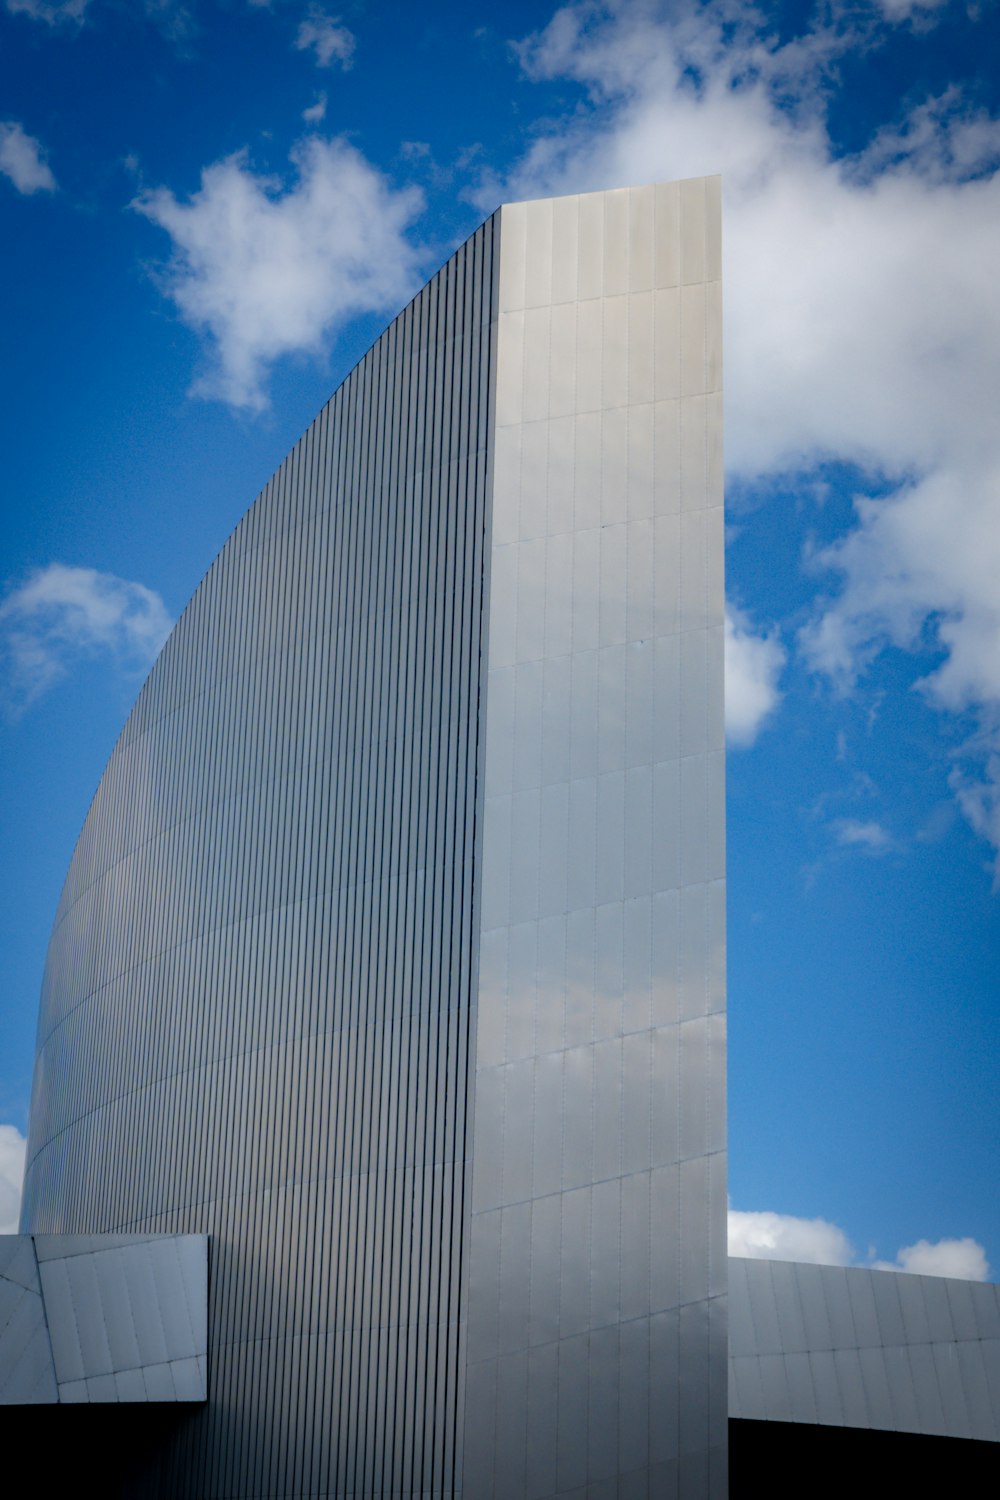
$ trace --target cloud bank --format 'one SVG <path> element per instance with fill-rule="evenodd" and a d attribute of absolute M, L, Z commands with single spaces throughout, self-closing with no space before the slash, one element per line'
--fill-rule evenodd
<path fill-rule="evenodd" d="M 8 711 L 20 712 L 83 658 L 108 652 L 124 670 L 141 670 L 151 665 L 173 623 L 160 597 L 146 586 L 91 569 L 54 563 L 33 573 L 0 601 L 0 663 L 3 673 L 3 693 Z"/>
<path fill-rule="evenodd" d="M 309 136 L 291 154 L 296 176 L 290 187 L 273 176 L 255 174 L 245 151 L 204 169 L 200 188 L 187 203 L 164 187 L 139 195 L 133 206 L 171 237 L 172 253 L 161 282 L 186 324 L 210 337 L 214 363 L 193 388 L 196 394 L 221 399 L 236 407 L 260 409 L 266 405 L 265 376 L 273 361 L 292 352 L 320 353 L 336 329 L 351 316 L 394 309 L 407 299 L 418 278 L 417 255 L 406 234 L 424 203 L 417 189 L 396 190 L 349 142 Z"/>

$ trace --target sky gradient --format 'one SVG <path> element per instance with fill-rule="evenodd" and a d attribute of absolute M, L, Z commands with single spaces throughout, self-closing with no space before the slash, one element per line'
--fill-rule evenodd
<path fill-rule="evenodd" d="M 1000 1024 L 997 862 L 1000 839 L 1000 330 L 1000 91 L 989 66 L 1000 42 L 997 5 L 900 0 L 821 5 L 518 3 L 503 6 L 302 3 L 298 0 L 0 0 L 0 211 L 4 252 L 0 330 L 6 420 L 0 613 L 4 961 L 0 1008 L 0 1230 L 12 1226 L 29 1099 L 36 1007 L 49 928 L 74 841 L 115 738 L 156 650 L 234 524 L 337 384 L 410 295 L 501 200 L 722 172 L 725 214 L 731 1235 L 738 1250 L 985 1276 L 999 1271 Z"/>

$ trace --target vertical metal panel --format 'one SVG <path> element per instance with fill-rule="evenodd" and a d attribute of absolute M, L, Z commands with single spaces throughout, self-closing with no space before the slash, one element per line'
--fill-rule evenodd
<path fill-rule="evenodd" d="M 481 940 L 478 998 L 465 1492 L 473 1496 L 553 1495 L 638 1493 L 724 1496 L 727 1490 L 722 707 L 721 472 L 714 459 L 721 437 L 716 179 L 667 190 L 641 188 L 503 208 L 501 218 L 484 761 Z M 508 1224 L 530 1208 L 527 1306 L 511 1296 Z M 486 1229 L 500 1209 L 505 1227 L 501 1252 Z M 543 1403 L 533 1393 L 542 1369 L 553 1384 Z"/>
<path fill-rule="evenodd" d="M 151 1459 L 143 1493 L 165 1496 L 453 1492 L 464 1382 L 461 1296 L 466 1239 L 470 1012 L 474 1004 L 473 885 L 493 338 L 494 218 L 467 242 L 379 339 L 298 443 L 223 547 L 155 665 L 113 752 L 78 842 L 55 919 L 41 1005 L 24 1214 L 26 1227 L 46 1232 L 189 1231 L 211 1234 L 210 1402 Z M 164 1366 L 173 1390 L 190 1387 L 192 1371 Z"/>

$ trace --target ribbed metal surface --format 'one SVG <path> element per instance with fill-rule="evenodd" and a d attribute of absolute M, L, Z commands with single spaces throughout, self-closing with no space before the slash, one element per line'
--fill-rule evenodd
<path fill-rule="evenodd" d="M 465 1486 L 469 1497 L 724 1497 L 727 1491 L 722 409 L 719 180 L 701 180 L 507 206 L 502 208 L 486 728 Z"/>
<path fill-rule="evenodd" d="M 735 1418 L 790 1422 L 1000 1441 L 1000 1286 L 874 1270 L 732 1258 L 730 1262 L 730 1415 Z"/>
<path fill-rule="evenodd" d="M 143 1494 L 202 1496 L 452 1494 L 462 1381 L 460 1319 L 473 958 L 473 870 L 495 223 L 490 220 L 448 263 L 373 347 L 293 450 L 216 559 L 151 673 L 108 764 L 75 852 L 51 939 L 40 1018 L 23 1221 L 32 1232 L 197 1231 L 211 1234 L 210 1401 L 150 1461 Z"/>

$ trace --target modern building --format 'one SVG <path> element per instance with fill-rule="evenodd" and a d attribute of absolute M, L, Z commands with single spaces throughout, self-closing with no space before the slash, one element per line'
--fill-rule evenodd
<path fill-rule="evenodd" d="M 163 1496 L 724 1496 L 727 1434 L 720 236 L 717 179 L 507 206 L 482 225 L 389 327 L 288 456 L 213 563 L 150 674 L 109 761 L 74 854 L 51 940 L 40 1017 L 22 1229 L 44 1236 L 209 1235 L 208 1400 L 177 1411 L 139 1455 L 128 1493 Z"/>
<path fill-rule="evenodd" d="M 386 330 L 301 439 L 226 543 L 166 644 L 115 747 L 80 836 L 54 924 L 42 996 L 21 1236 L 0 1240 L 0 1397 L 58 1493 L 158 1497 L 466 1496 L 466 1500 L 723 1500 L 731 1439 L 735 1495 L 800 1494 L 803 1471 L 839 1475 L 845 1488 L 876 1465 L 971 1492 L 1000 1473 L 1000 1296 L 997 1289 L 870 1271 L 730 1261 L 732 1342 L 727 1337 L 725 1066 L 722 429 L 719 182 L 712 178 L 503 207 L 472 236 Z M 80 1452 L 100 1452 L 90 1484 Z"/>

